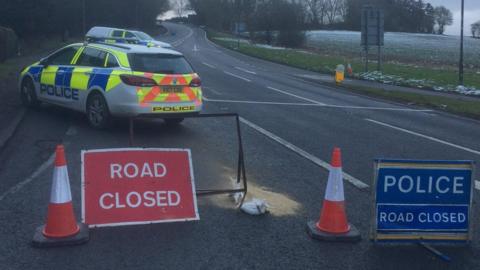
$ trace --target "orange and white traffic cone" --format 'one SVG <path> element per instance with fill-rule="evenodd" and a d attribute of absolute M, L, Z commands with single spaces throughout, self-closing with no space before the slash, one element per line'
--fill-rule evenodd
<path fill-rule="evenodd" d="M 84 224 L 77 224 L 74 213 L 68 173 L 63 145 L 59 145 L 56 149 L 55 164 L 52 187 L 50 197 L 50 201 L 48 208 L 47 220 L 46 225 L 38 227 L 32 241 L 33 245 L 37 247 L 49 247 L 71 245 L 86 243 L 89 239 L 88 227 Z"/>
<path fill-rule="evenodd" d="M 311 221 L 307 223 L 307 231 L 310 236 L 315 239 L 329 241 L 339 241 L 352 242 L 359 241 L 361 237 L 357 229 L 352 225 L 348 223 L 345 208 L 342 166 L 341 161 L 341 152 L 339 148 L 335 148 L 333 152 L 331 164 L 324 201 L 318 222 Z"/>
<path fill-rule="evenodd" d="M 347 75 L 348 73 L 349 77 L 352 77 L 353 73 L 353 71 L 352 67 L 350 63 L 348 63 L 347 68 Z"/>

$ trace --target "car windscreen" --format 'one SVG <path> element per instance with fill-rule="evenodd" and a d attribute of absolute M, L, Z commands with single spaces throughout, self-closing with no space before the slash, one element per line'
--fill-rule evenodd
<path fill-rule="evenodd" d="M 166 74 L 189 74 L 194 72 L 190 65 L 183 56 L 179 55 L 163 54 L 144 54 L 132 53 L 128 55 L 131 67 L 133 71 Z"/>
<path fill-rule="evenodd" d="M 135 31 L 137 32 L 134 32 L 137 36 L 139 39 L 144 40 L 153 40 L 153 38 L 147 34 L 146 33 Z"/>

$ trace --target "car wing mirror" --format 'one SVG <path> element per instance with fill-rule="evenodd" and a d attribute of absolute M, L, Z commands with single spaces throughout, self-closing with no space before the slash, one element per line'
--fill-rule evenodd
<path fill-rule="evenodd" d="M 42 58 L 39 63 L 41 65 L 46 68 L 47 67 L 50 65 L 50 62 L 48 58 Z"/>

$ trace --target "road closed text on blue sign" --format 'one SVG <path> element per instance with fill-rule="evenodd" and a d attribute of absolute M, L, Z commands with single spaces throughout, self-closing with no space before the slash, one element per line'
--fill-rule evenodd
<path fill-rule="evenodd" d="M 416 240 L 447 241 L 468 241 L 469 237 L 473 165 L 473 161 L 430 161 L 408 160 L 377 160 L 375 168 L 376 181 L 375 194 L 375 219 L 373 237 L 375 241 Z"/>

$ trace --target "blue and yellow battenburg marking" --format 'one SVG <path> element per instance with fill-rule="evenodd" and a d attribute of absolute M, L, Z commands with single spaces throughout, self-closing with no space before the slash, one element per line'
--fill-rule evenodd
<path fill-rule="evenodd" d="M 77 101 L 79 97 L 79 91 L 85 91 L 93 87 L 101 89 L 108 92 L 120 84 L 121 82 L 119 75 L 126 73 L 125 71 L 120 71 L 112 69 L 100 68 L 70 67 L 62 67 L 50 66 L 45 68 L 41 66 L 32 66 L 24 70 L 23 74 L 29 73 L 35 82 L 40 84 L 40 94 L 44 94 Z"/>

